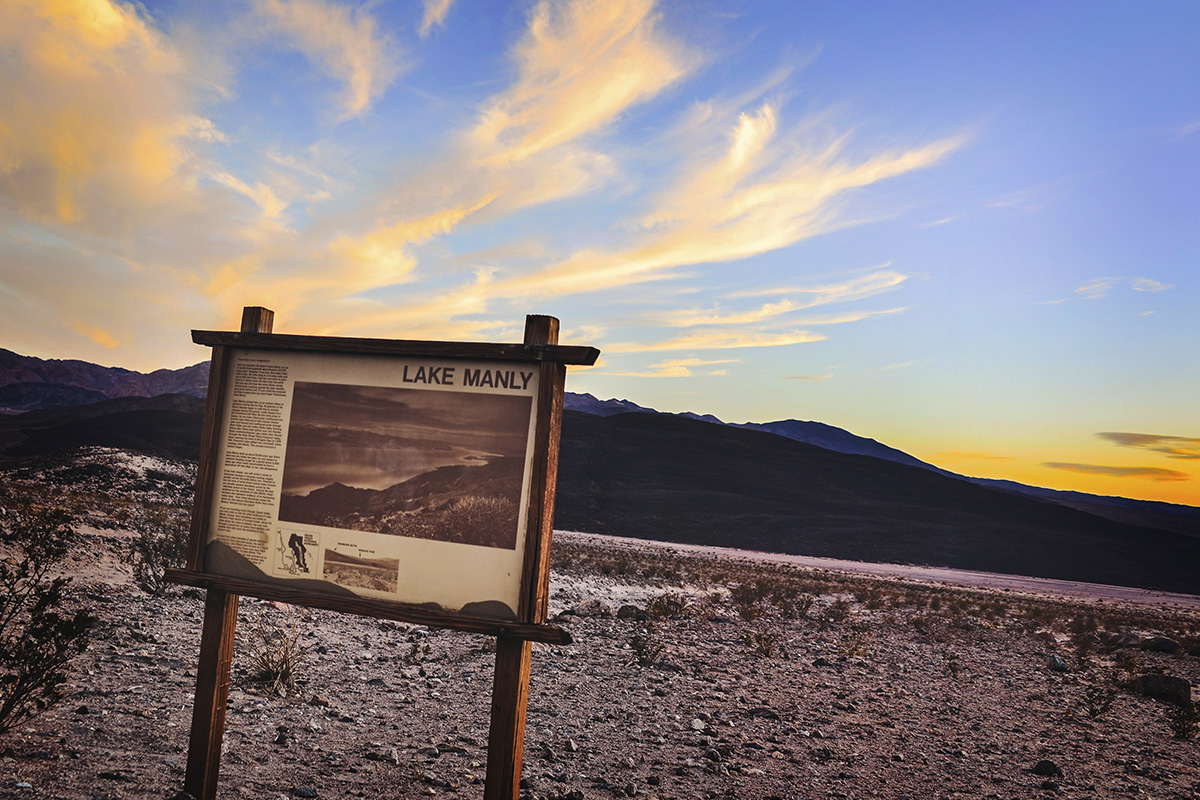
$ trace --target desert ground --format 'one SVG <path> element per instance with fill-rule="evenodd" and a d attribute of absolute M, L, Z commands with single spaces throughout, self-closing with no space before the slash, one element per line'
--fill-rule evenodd
<path fill-rule="evenodd" d="M 1057 594 L 1046 587 L 998 588 L 788 563 L 782 560 L 561 532 L 555 538 L 550 612 L 575 640 L 569 646 L 535 646 L 524 757 L 524 795 L 530 798 L 1114 798 L 1132 796 L 1182 800 L 1200 798 L 1200 743 L 1191 704 L 1147 696 L 1200 685 L 1200 610 L 1183 604 Z M 482 797 L 495 643 L 484 637 L 242 599 L 219 798 Z M 159 488 L 125 492 L 122 511 L 87 514 L 68 571 L 74 577 L 70 599 L 99 617 L 89 650 L 74 664 L 60 704 L 0 738 L 0 797 L 102 800 L 175 797 L 182 786 L 204 594 L 196 589 L 174 589 L 155 597 L 137 586 L 130 569 L 135 538 L 121 521 L 137 517 L 136 506 L 190 479 L 185 468 L 170 480 L 168 465 L 141 463 L 142 477 L 153 473 Z M 266 631 L 295 633 L 303 657 L 294 687 L 276 693 L 256 678 L 252 662 Z M 6 473 L 10 485 L 28 485 L 37 475 Z M 92 478 L 83 475 L 73 483 L 77 496 Z"/>

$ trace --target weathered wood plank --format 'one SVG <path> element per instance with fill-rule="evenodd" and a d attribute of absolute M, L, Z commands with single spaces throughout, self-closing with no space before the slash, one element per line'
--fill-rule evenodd
<path fill-rule="evenodd" d="M 289 586 L 249 581 L 201 572 L 172 569 L 167 571 L 165 579 L 171 583 L 234 593 L 239 595 L 357 615 L 495 636 L 503 636 L 558 645 L 570 644 L 573 640 L 567 630 L 551 625 L 532 624 L 447 611 L 389 601 L 322 593 Z"/>
<path fill-rule="evenodd" d="M 529 689 L 531 658 L 531 643 L 501 636 L 497 641 L 496 668 L 493 688 L 484 796 L 484 800 L 519 800 L 524 732 Z"/>
<path fill-rule="evenodd" d="M 217 788 L 238 608 L 238 597 L 215 589 L 207 594 L 202 630 L 194 705 L 184 789 L 198 800 L 214 800 Z"/>
<path fill-rule="evenodd" d="M 554 362 L 576 365 L 593 365 L 599 355 L 599 350 L 589 346 L 546 344 L 539 345 L 475 342 L 447 342 L 379 339 L 351 337 L 331 337 L 192 330 L 192 340 L 201 345 L 266 349 L 355 353 L 402 356 L 500 360 L 530 362 Z"/>

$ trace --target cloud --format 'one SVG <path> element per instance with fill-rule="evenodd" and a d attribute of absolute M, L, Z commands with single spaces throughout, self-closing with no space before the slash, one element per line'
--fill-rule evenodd
<path fill-rule="evenodd" d="M 938 227 L 944 225 L 962 218 L 963 214 L 956 214 L 918 225 L 918 227 L 925 228 Z"/>
<path fill-rule="evenodd" d="M 10 198 L 25 217 L 112 232 L 115 227 L 126 231 L 142 213 L 153 209 L 160 198 L 189 188 L 182 182 L 192 156 L 188 141 L 217 141 L 224 135 L 194 110 L 198 76 L 184 54 L 151 27 L 132 6 L 98 0 L 53 5 L 22 1 L 6 3 L 0 36 L 0 154 L 0 196 Z"/>
<path fill-rule="evenodd" d="M 1093 279 L 1078 287 L 1075 291 L 1085 299 L 1098 299 L 1106 296 L 1110 290 L 1125 279 L 1121 278 L 1108 277 L 1110 278 L 1099 278 Z"/>
<path fill-rule="evenodd" d="M 689 377 L 693 375 L 690 367 L 730 363 L 736 363 L 738 359 L 705 360 L 693 358 L 670 360 L 651 365 L 651 371 L 610 373 L 608 374 L 630 377 Z M 707 373 L 709 375 L 719 375 L 726 374 L 727 370 L 715 370 Z"/>
<path fill-rule="evenodd" d="M 751 348 L 785 346 L 824 340 L 824 336 L 803 331 L 768 333 L 749 331 L 740 332 L 734 331 L 715 330 L 713 331 L 700 331 L 660 342 L 636 342 L 618 343 L 606 345 L 605 350 L 610 353 L 654 352 L 664 351 Z"/>
<path fill-rule="evenodd" d="M 991 460 L 996 461 L 1009 460 L 1013 460 L 1012 457 L 980 452 L 968 451 L 943 451 L 934 455 L 935 459 L 947 461 L 972 460 Z"/>
<path fill-rule="evenodd" d="M 1126 284 L 1134 291 L 1158 293 L 1174 288 L 1173 285 L 1165 284 L 1153 279 L 1144 277 L 1107 277 L 1092 279 L 1074 290 L 1085 299 L 1099 299 L 1107 296 L 1109 292 L 1119 285 Z"/>
<path fill-rule="evenodd" d="M 913 360 L 894 363 L 883 366 L 881 369 L 886 370 L 905 369 L 916 365 L 920 362 Z"/>
<path fill-rule="evenodd" d="M 396 50 L 387 37 L 381 34 L 373 17 L 364 7 L 353 8 L 332 4 L 323 0 L 256 0 L 256 8 L 271 28 L 285 34 L 300 51 L 331 77 L 345 85 L 340 102 L 341 109 L 340 118 L 344 120 L 362 115 L 400 72 L 400 64 Z"/>
<path fill-rule="evenodd" d="M 808 317 L 799 321 L 799 324 L 808 325 L 827 325 L 851 323 L 878 316 L 888 316 L 907 311 L 903 306 L 891 309 L 853 312 L 845 312 L 838 314 L 830 314 L 814 317 Z"/>
<path fill-rule="evenodd" d="M 844 140 L 806 148 L 796 141 L 777 142 L 776 108 L 767 102 L 754 112 L 741 114 L 723 149 L 687 166 L 680 180 L 659 199 L 656 210 L 639 220 L 646 233 L 627 248 L 606 251 L 582 250 L 559 262 L 509 284 L 533 297 L 549 297 L 667 278 L 676 267 L 736 261 L 781 248 L 847 224 L 839 221 L 832 205 L 845 192 L 936 163 L 963 143 L 961 138 L 946 139 L 911 150 L 884 154 L 856 161 L 844 156 Z"/>
<path fill-rule="evenodd" d="M 1200 120 L 1196 120 L 1179 126 L 1173 131 L 1174 138 L 1181 139 L 1200 132 Z"/>
<path fill-rule="evenodd" d="M 1173 285 L 1165 284 L 1149 278 L 1140 277 L 1131 279 L 1131 288 L 1135 291 L 1143 291 L 1157 293 L 1168 290 L 1175 287 Z"/>
<path fill-rule="evenodd" d="M 755 290 L 743 290 L 727 295 L 734 298 L 773 295 L 805 295 L 809 297 L 797 308 L 805 308 L 839 302 L 845 302 L 864 298 L 896 288 L 909 277 L 887 268 L 888 264 L 883 264 L 874 271 L 845 281 L 811 286 L 795 286 Z"/>
<path fill-rule="evenodd" d="M 784 379 L 789 380 L 812 381 L 822 381 L 830 379 L 833 377 L 833 373 L 829 373 L 821 376 L 810 376 L 798 375 L 784 376 Z"/>
<path fill-rule="evenodd" d="M 420 38 L 424 39 L 428 36 L 434 26 L 442 26 L 452 4 L 453 0 L 425 0 L 422 20 L 418 31 Z"/>
<path fill-rule="evenodd" d="M 511 53 L 520 73 L 515 83 L 484 106 L 469 137 L 482 163 L 491 167 L 520 161 L 605 126 L 629 108 L 652 97 L 684 76 L 694 59 L 659 30 L 653 0 L 575 0 L 571 2 L 541 1 L 532 9 L 526 36 Z"/>
<path fill-rule="evenodd" d="M 1101 432 L 1096 435 L 1120 446 L 1140 448 L 1165 454 L 1170 458 L 1183 459 L 1200 459 L 1200 437 L 1190 437 L 1119 432 Z"/>
<path fill-rule="evenodd" d="M 1050 468 L 1086 474 L 1100 475 L 1109 477 L 1145 479 L 1155 481 L 1185 481 L 1191 478 L 1185 473 L 1174 470 L 1151 467 L 1127 467 L 1096 465 L 1056 462 L 1044 462 L 1042 466 Z"/>

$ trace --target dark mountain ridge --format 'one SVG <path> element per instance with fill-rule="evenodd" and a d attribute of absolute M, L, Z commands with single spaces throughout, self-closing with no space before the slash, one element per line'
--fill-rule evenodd
<path fill-rule="evenodd" d="M 83 361 L 46 359 L 25 356 L 0 348 L 0 410 L 9 413 L 123 397 L 150 397 L 166 394 L 186 394 L 203 398 L 207 390 L 208 362 L 203 362 L 181 369 L 161 369 L 147 374 L 117 367 L 105 367 Z"/>

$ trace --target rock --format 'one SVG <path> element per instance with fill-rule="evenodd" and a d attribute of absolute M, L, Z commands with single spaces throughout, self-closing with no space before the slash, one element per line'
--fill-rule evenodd
<path fill-rule="evenodd" d="M 1034 774 L 1045 777 L 1063 777 L 1063 771 L 1055 762 L 1045 759 L 1037 762 L 1031 770 Z"/>
<path fill-rule="evenodd" d="M 1047 779 L 1040 784 L 1040 788 L 1043 790 L 1052 791 L 1057 791 L 1059 788 L 1059 784 L 1055 781 L 1051 779 Z"/>
<path fill-rule="evenodd" d="M 196 798 L 188 792 L 181 790 L 174 795 L 173 794 L 169 800 L 196 800 Z"/>
<path fill-rule="evenodd" d="M 15 784 L 15 789 L 33 789 L 32 785 L 27 782 L 22 781 Z"/>
<path fill-rule="evenodd" d="M 368 681 L 368 685 L 375 687 L 382 688 L 388 686 L 383 678 L 376 677 Z"/>
<path fill-rule="evenodd" d="M 1191 686 L 1188 680 L 1180 677 L 1156 673 L 1149 673 L 1129 680 L 1129 688 L 1135 692 L 1151 698 L 1183 706 L 1189 705 L 1191 701 Z"/>
<path fill-rule="evenodd" d="M 1140 644 L 1140 649 L 1147 651 L 1171 654 L 1177 654 L 1181 649 L 1181 645 L 1176 640 L 1163 636 L 1155 636 L 1143 640 Z"/>
<path fill-rule="evenodd" d="M 319 694 L 314 694 L 309 701 L 309 705 L 320 707 L 329 707 L 331 704 L 327 698 Z"/>
<path fill-rule="evenodd" d="M 609 617 L 613 616 L 613 611 L 611 606 L 603 600 L 597 599 L 590 599 L 579 604 L 573 609 L 575 616 L 586 617 Z"/>
<path fill-rule="evenodd" d="M 316 788 L 311 786 L 299 786 L 292 789 L 292 794 L 301 798 L 316 798 L 318 795 Z"/>
<path fill-rule="evenodd" d="M 1051 671 L 1062 672 L 1068 672 L 1069 668 L 1059 655 L 1051 653 L 1047 659 L 1047 666 Z"/>
<path fill-rule="evenodd" d="M 779 713 L 768 707 L 755 707 L 750 709 L 746 712 L 748 716 L 776 720 L 780 719 Z"/>
<path fill-rule="evenodd" d="M 437 758 L 442 754 L 438 747 L 434 746 L 424 747 L 417 750 L 418 754 L 433 758 Z"/>
<path fill-rule="evenodd" d="M 649 619 L 648 613 L 637 606 L 630 604 L 624 604 L 618 610 L 616 616 L 620 619 L 625 619 L 639 621 L 645 621 Z"/>

